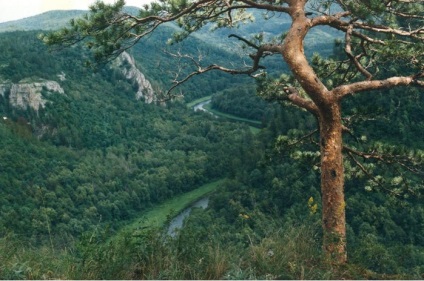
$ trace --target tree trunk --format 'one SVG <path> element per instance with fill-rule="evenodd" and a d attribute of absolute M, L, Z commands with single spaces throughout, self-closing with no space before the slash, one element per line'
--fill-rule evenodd
<path fill-rule="evenodd" d="M 306 0 L 290 0 L 289 5 L 289 13 L 292 19 L 292 24 L 286 36 L 281 51 L 282 56 L 290 68 L 294 76 L 310 99 L 303 98 L 299 92 L 288 88 L 288 99 L 294 104 L 307 110 L 318 117 L 320 126 L 321 168 L 322 218 L 322 224 L 324 235 L 323 247 L 328 259 L 334 264 L 342 264 L 347 261 L 346 242 L 344 187 L 344 173 L 342 151 L 342 135 L 341 108 L 338 97 L 334 92 L 330 92 L 317 76 L 304 54 L 303 41 L 311 26 L 311 21 L 305 14 Z"/>
<path fill-rule="evenodd" d="M 338 102 L 333 102 L 320 110 L 320 136 L 321 158 L 321 181 L 322 203 L 322 224 L 324 235 L 323 247 L 328 259 L 335 264 L 342 264 L 347 261 L 346 242 L 346 226 L 345 211 L 344 188 L 344 172 L 342 150 L 342 134 L 341 107 Z"/>

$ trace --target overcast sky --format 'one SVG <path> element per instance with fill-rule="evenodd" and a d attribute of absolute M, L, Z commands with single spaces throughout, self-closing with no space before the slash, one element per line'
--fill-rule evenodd
<path fill-rule="evenodd" d="M 32 16 L 51 10 L 72 10 L 70 9 L 88 10 L 88 7 L 96 1 L 94 0 L 0 0 L 0 22 L 3 22 L 20 19 L 27 17 Z M 143 4 L 151 2 L 151 0 L 126 0 L 126 4 L 129 6 L 141 7 Z M 103 2 L 111 4 L 115 2 L 115 0 L 104 0 Z"/>

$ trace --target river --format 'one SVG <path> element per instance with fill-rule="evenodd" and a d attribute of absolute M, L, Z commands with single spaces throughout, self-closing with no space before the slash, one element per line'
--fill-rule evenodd
<path fill-rule="evenodd" d="M 204 106 L 210 103 L 211 103 L 211 99 L 204 101 L 199 103 L 194 106 L 193 105 L 193 109 L 196 113 L 196 111 L 201 111 L 206 112 L 216 117 L 217 118 L 219 117 L 205 108 L 204 107 Z"/>
<path fill-rule="evenodd" d="M 206 209 L 209 203 L 209 197 L 205 197 L 195 202 L 189 207 L 185 209 L 178 215 L 171 220 L 168 226 L 167 230 L 167 234 L 172 237 L 174 237 L 178 234 L 178 230 L 182 228 L 184 223 L 184 221 L 190 214 L 191 210 L 195 207 L 199 207 L 203 209 Z M 192 107 L 195 112 L 197 111 L 201 111 L 209 113 L 217 118 L 218 118 L 218 116 L 204 108 L 204 106 L 210 103 L 211 103 L 211 99 L 198 103 Z"/>
<path fill-rule="evenodd" d="M 222 118 L 222 119 L 234 122 L 239 122 L 244 123 L 248 125 L 252 128 L 254 128 L 253 131 L 262 128 L 262 124 L 258 121 L 242 118 L 229 114 L 216 114 L 210 111 L 205 108 L 205 105 L 210 104 L 212 100 L 210 99 L 205 101 L 198 103 L 193 106 L 193 110 L 196 112 L 197 111 L 201 111 L 206 112 L 212 115 L 216 118 Z"/>
<path fill-rule="evenodd" d="M 196 111 L 200 110 L 202 111 L 206 111 L 204 112 L 208 111 L 203 107 L 207 104 L 211 103 L 211 99 L 204 101 L 197 104 L 193 107 L 193 110 Z"/>
<path fill-rule="evenodd" d="M 195 202 L 189 207 L 185 209 L 178 215 L 171 220 L 168 227 L 167 234 L 172 237 L 174 237 L 178 234 L 178 230 L 182 228 L 185 219 L 189 216 L 192 209 L 192 208 L 199 207 L 203 209 L 206 209 L 209 203 L 209 197 L 205 197 Z"/>

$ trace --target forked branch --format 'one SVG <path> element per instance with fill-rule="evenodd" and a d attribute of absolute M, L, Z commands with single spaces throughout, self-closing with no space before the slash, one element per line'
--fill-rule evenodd
<path fill-rule="evenodd" d="M 351 41 L 351 37 L 353 29 L 353 25 L 349 25 L 349 26 L 345 35 L 345 52 L 349 58 L 353 63 L 360 73 L 364 75 L 366 79 L 367 80 L 371 80 L 373 75 L 359 62 L 358 58 L 359 58 L 364 54 L 361 54 L 357 56 L 354 55 L 352 51 Z"/>
<path fill-rule="evenodd" d="M 413 86 L 424 87 L 424 82 L 422 79 L 424 75 L 424 71 L 417 74 L 410 76 L 396 76 L 381 80 L 362 81 L 340 86 L 333 89 L 332 92 L 340 99 L 346 96 L 361 92 L 375 90 L 390 88 L 397 86 L 406 86 L 410 85 Z"/>
<path fill-rule="evenodd" d="M 189 80 L 195 76 L 200 75 L 213 70 L 216 70 L 234 75 L 242 75 L 242 74 L 246 75 L 253 76 L 255 72 L 265 67 L 260 66 L 255 60 L 253 66 L 246 69 L 235 69 L 229 68 L 215 64 L 212 64 L 206 67 L 202 66 L 199 59 L 197 59 L 192 56 L 186 54 L 176 53 L 167 53 L 171 55 L 171 56 L 182 59 L 188 59 L 195 68 L 196 69 L 185 76 L 185 77 L 179 80 L 178 80 L 177 76 L 173 81 L 173 85 L 169 88 L 165 94 L 167 96 L 172 96 L 171 92 L 176 88 Z"/>
<path fill-rule="evenodd" d="M 415 159 L 402 155 L 382 154 L 374 152 L 368 153 L 363 152 L 355 150 L 344 145 L 343 150 L 349 154 L 358 156 L 364 159 L 373 159 L 380 162 L 390 165 L 397 164 L 401 166 L 412 173 L 419 175 L 424 176 L 424 170 L 422 170 L 420 165 Z"/>

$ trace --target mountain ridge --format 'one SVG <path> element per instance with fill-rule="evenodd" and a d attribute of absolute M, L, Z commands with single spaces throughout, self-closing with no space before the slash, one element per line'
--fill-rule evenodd
<path fill-rule="evenodd" d="M 72 10 L 54 10 L 48 11 L 32 16 L 27 17 L 20 19 L 4 22 L 0 23 L 0 33 L 5 32 L 20 31 L 43 30 L 54 30 L 65 27 L 69 23 L 71 19 L 75 18 L 80 17 L 89 12 L 89 10 L 82 10 L 74 9 Z M 137 12 L 140 9 L 132 6 L 125 6 L 125 11 L 132 14 Z"/>
<path fill-rule="evenodd" d="M 0 32 L 26 31 L 35 30 L 53 30 L 58 28 L 63 27 L 73 18 L 81 16 L 88 11 L 84 10 L 52 10 L 36 15 L 16 20 L 9 21 L 0 23 Z"/>

